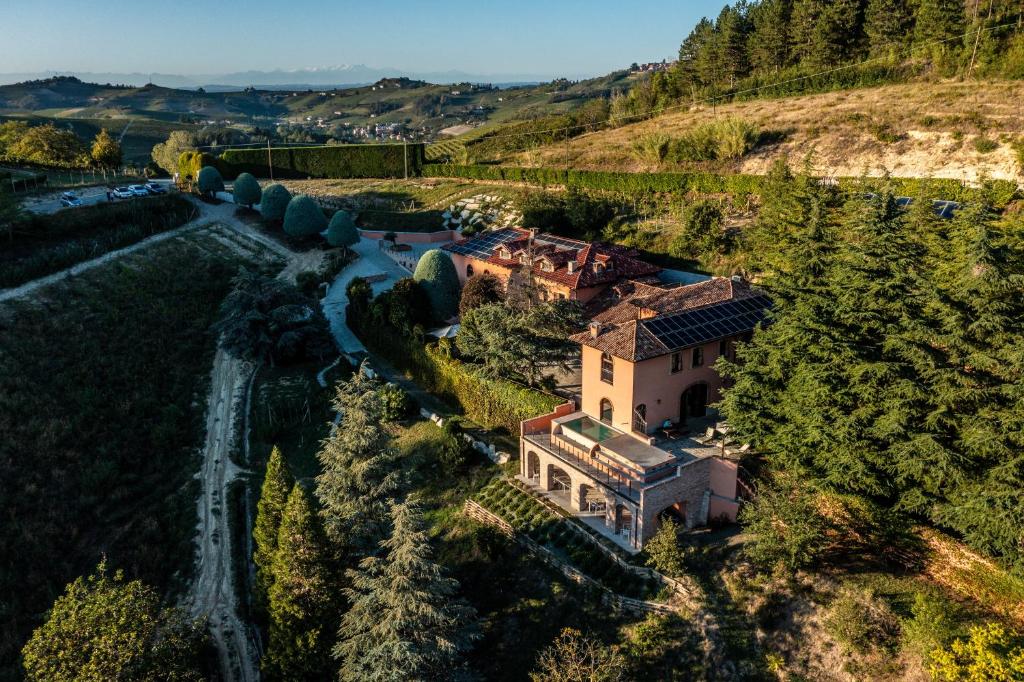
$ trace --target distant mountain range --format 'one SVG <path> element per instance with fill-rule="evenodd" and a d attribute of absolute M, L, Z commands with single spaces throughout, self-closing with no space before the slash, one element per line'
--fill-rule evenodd
<path fill-rule="evenodd" d="M 501 85 L 516 85 L 537 83 L 552 80 L 553 75 L 519 73 L 497 74 L 482 74 L 459 71 L 431 72 L 415 72 L 391 68 L 379 68 L 362 65 L 342 65 L 294 70 L 251 71 L 217 74 L 184 75 L 156 73 L 111 73 L 71 71 L 52 71 L 25 73 L 0 73 L 0 85 L 50 78 L 56 76 L 74 76 L 86 82 L 140 86 L 151 83 L 170 88 L 191 89 L 202 87 L 209 91 L 233 91 L 251 87 L 274 90 L 356 86 L 374 83 L 383 78 L 401 77 L 441 84 L 465 82 Z M 563 76 L 576 81 L 593 75 L 570 74 Z"/>

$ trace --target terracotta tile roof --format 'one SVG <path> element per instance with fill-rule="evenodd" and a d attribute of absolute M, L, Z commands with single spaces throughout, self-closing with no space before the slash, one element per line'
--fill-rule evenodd
<path fill-rule="evenodd" d="M 611 287 L 591 302 L 591 310 L 598 310 L 593 319 L 599 332 L 595 337 L 591 330 L 574 335 L 570 338 L 581 344 L 633 362 L 654 358 L 691 346 L 753 330 L 771 304 L 769 299 L 743 281 L 726 278 L 715 278 L 703 282 L 674 288 L 660 288 L 641 282 L 627 282 Z M 690 312 L 709 309 L 713 315 Z M 726 325 L 715 322 L 720 318 L 728 319 Z"/>
<path fill-rule="evenodd" d="M 507 268 L 517 268 L 523 265 L 520 260 L 523 254 L 529 254 L 533 260 L 532 272 L 535 277 L 576 289 L 594 287 L 626 279 L 641 278 L 656 274 L 662 269 L 640 260 L 635 249 L 603 243 L 591 243 L 545 234 L 535 235 L 531 249 L 530 232 L 515 227 L 495 232 L 491 232 L 441 247 L 446 250 Z M 541 268 L 544 260 L 554 268 L 550 271 Z"/>

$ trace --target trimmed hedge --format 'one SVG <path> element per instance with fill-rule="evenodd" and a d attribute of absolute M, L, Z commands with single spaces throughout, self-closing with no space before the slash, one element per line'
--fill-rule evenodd
<path fill-rule="evenodd" d="M 368 144 L 319 147 L 279 148 L 269 150 L 275 178 L 303 179 L 308 177 L 319 178 L 393 178 L 418 175 L 425 160 L 423 144 Z M 267 149 L 233 149 L 225 151 L 221 158 L 222 162 L 233 166 L 236 172 L 248 172 L 258 177 L 270 177 Z"/>
<path fill-rule="evenodd" d="M 222 176 L 216 168 L 212 166 L 205 166 L 200 169 L 197 178 L 197 187 L 201 193 L 213 195 L 218 192 L 223 192 L 225 188 L 224 182 Z"/>
<path fill-rule="evenodd" d="M 258 182 L 255 177 L 248 173 L 240 173 L 235 180 L 233 188 L 233 192 L 235 203 L 241 205 L 249 207 L 260 203 L 262 191 Z"/>
<path fill-rule="evenodd" d="M 181 181 L 197 181 L 200 170 L 204 167 L 212 167 L 217 169 L 223 179 L 233 180 L 239 172 L 219 158 L 206 152 L 193 151 L 184 151 L 179 157 L 178 170 Z"/>
<path fill-rule="evenodd" d="M 275 183 L 270 185 L 263 189 L 260 202 L 260 212 L 264 220 L 269 221 L 282 221 L 288 206 L 292 198 L 291 194 L 283 185 Z"/>
<path fill-rule="evenodd" d="M 427 164 L 421 169 L 424 177 L 461 178 L 502 182 L 515 182 L 543 186 L 559 186 L 633 194 L 674 193 L 698 192 L 703 194 L 726 193 L 739 197 L 761 194 L 765 176 L 740 174 L 724 175 L 705 172 L 675 172 L 641 173 L 575 170 L 484 165 Z M 976 197 L 979 191 L 953 179 L 903 178 L 889 178 L 897 194 L 908 196 L 926 195 L 933 198 L 965 202 Z M 991 182 L 993 199 L 996 206 L 1002 207 L 1017 194 L 1014 182 L 1001 180 Z M 859 178 L 839 178 L 840 185 L 853 188 L 864 182 Z M 865 183 L 869 186 L 881 178 L 868 178 Z"/>
<path fill-rule="evenodd" d="M 319 205 L 309 196 L 300 194 L 292 198 L 286 209 L 284 217 L 284 230 L 288 235 L 298 238 L 317 236 L 328 227 L 328 221 Z"/>

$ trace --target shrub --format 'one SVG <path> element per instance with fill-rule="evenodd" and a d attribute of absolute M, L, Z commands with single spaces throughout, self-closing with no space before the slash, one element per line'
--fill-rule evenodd
<path fill-rule="evenodd" d="M 319 147 L 271 149 L 270 156 L 274 177 L 304 179 L 308 177 L 325 178 L 391 178 L 418 175 L 424 160 L 424 144 L 385 144 L 377 145 L 361 144 Z M 224 152 L 221 159 L 238 171 L 245 171 L 260 177 L 270 177 L 267 149 L 232 149 Z"/>
<path fill-rule="evenodd" d="M 277 184 L 271 184 L 263 190 L 260 203 L 260 209 L 263 219 L 270 222 L 283 220 L 288 206 L 292 197 L 290 192 L 283 185 Z"/>
<path fill-rule="evenodd" d="M 932 674 L 935 679 L 952 681 L 981 682 L 992 680 L 1024 680 L 1024 640 L 1017 634 L 1007 630 L 1000 624 L 990 623 L 983 626 L 972 626 L 968 640 L 957 639 L 949 648 L 938 651 L 933 654 Z"/>
<path fill-rule="evenodd" d="M 659 164 L 664 161 L 669 151 L 672 140 L 666 135 L 659 133 L 653 133 L 641 136 L 634 142 L 631 147 L 633 155 L 640 160 L 655 164 Z"/>
<path fill-rule="evenodd" d="M 741 119 L 731 118 L 720 122 L 715 125 L 713 132 L 717 148 L 717 159 L 738 159 L 744 156 L 755 147 L 758 139 L 758 132 L 756 126 L 749 122 Z"/>
<path fill-rule="evenodd" d="M 223 179 L 219 171 L 215 168 L 211 166 L 205 166 L 198 172 L 197 185 L 200 192 L 213 197 L 217 192 L 222 192 L 225 188 Z"/>
<path fill-rule="evenodd" d="M 987 154 L 992 152 L 999 148 L 999 143 L 990 138 L 983 136 L 979 136 L 974 139 L 973 144 L 974 147 L 977 152 L 983 154 Z"/>
<path fill-rule="evenodd" d="M 254 205 L 260 203 L 262 191 L 258 182 L 254 176 L 248 173 L 240 173 L 234 182 L 233 191 L 235 203 L 250 208 Z"/>
<path fill-rule="evenodd" d="M 395 384 L 391 383 L 386 383 L 379 391 L 382 407 L 382 419 L 389 422 L 396 422 L 409 416 L 413 413 L 414 409 L 413 402 L 402 388 Z"/>
<path fill-rule="evenodd" d="M 432 306 L 434 318 L 439 321 L 445 321 L 458 313 L 459 292 L 459 285 L 458 276 L 451 258 L 444 252 L 438 249 L 432 249 L 424 254 L 419 260 L 413 277 L 423 287 Z"/>
<path fill-rule="evenodd" d="M 722 229 L 723 213 L 716 203 L 700 201 L 691 205 L 685 210 L 683 218 L 683 229 L 670 245 L 670 254 L 678 258 L 720 255 L 728 252 L 732 245 L 732 240 L 729 234 Z"/>
<path fill-rule="evenodd" d="M 328 243 L 334 247 L 349 247 L 353 246 L 359 242 L 360 236 L 355 224 L 350 214 L 343 210 L 337 210 L 328 224 L 327 239 Z"/>
<path fill-rule="evenodd" d="M 875 647 L 892 649 L 899 632 L 899 623 L 889 607 L 869 590 L 863 590 L 853 587 L 845 587 L 834 602 L 825 620 L 825 625 L 829 632 L 842 644 L 851 650 L 863 653 Z"/>
<path fill-rule="evenodd" d="M 289 201 L 284 217 L 284 230 L 288 235 L 298 238 L 308 237 L 317 235 L 324 231 L 327 226 L 327 220 L 318 204 L 311 197 L 304 195 L 297 195 Z"/>
<path fill-rule="evenodd" d="M 463 315 L 480 306 L 500 301 L 502 297 L 502 287 L 500 281 L 493 275 L 486 273 L 472 276 L 466 282 L 461 294 L 459 305 L 459 314 Z"/>

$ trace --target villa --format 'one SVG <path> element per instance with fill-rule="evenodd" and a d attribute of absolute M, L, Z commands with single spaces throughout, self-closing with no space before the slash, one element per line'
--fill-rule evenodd
<path fill-rule="evenodd" d="M 715 416 L 708 406 L 720 398 L 722 379 L 712 366 L 719 356 L 732 357 L 735 341 L 748 339 L 771 305 L 768 298 L 738 278 L 714 278 L 694 284 L 670 287 L 629 280 L 609 287 L 589 302 L 594 315 L 589 330 L 571 337 L 582 346 L 582 398 L 579 407 L 570 402 L 545 415 L 521 423 L 520 478 L 628 549 L 636 551 L 656 532 L 660 519 L 672 517 L 689 529 L 717 518 L 735 520 L 738 511 L 736 455 L 725 448 L 727 441 L 713 442 Z"/>
<path fill-rule="evenodd" d="M 654 277 L 661 269 L 639 259 L 635 249 L 614 245 L 581 241 L 519 228 L 504 228 L 442 246 L 451 256 L 462 284 L 475 274 L 493 274 L 506 286 L 521 280 L 524 270 L 529 272 L 542 300 L 569 299 L 585 303 L 603 292 L 608 286 L 622 281 Z"/>

